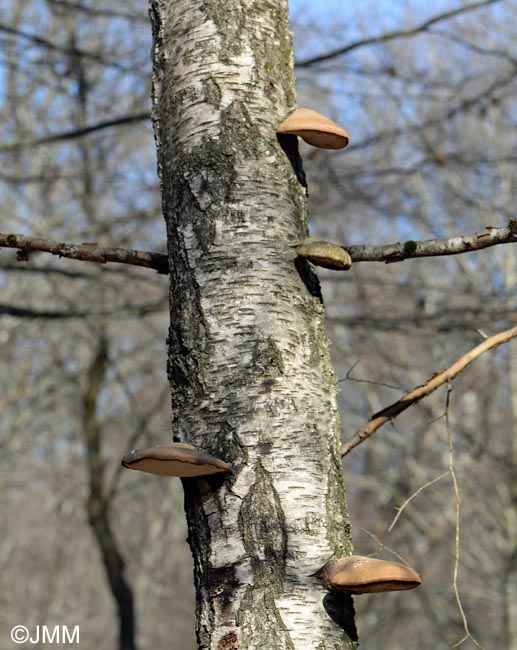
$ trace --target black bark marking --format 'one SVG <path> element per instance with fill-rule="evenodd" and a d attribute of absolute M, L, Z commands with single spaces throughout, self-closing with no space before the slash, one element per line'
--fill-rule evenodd
<path fill-rule="evenodd" d="M 358 642 L 358 634 L 354 619 L 355 613 L 352 596 L 344 592 L 336 592 L 332 591 L 325 596 L 323 600 L 323 605 L 330 618 L 340 627 L 341 627 L 352 641 Z"/>
<path fill-rule="evenodd" d="M 236 574 L 236 568 L 231 565 L 226 567 L 210 568 L 207 581 L 211 599 L 219 602 L 222 612 L 233 607 L 233 595 L 235 590 L 240 584 Z"/>
<path fill-rule="evenodd" d="M 239 524 L 244 545 L 251 560 L 256 584 L 271 587 L 279 586 L 284 581 L 287 552 L 287 533 L 285 527 L 285 519 L 278 495 L 275 490 L 267 472 L 257 463 L 257 479 L 244 499 L 239 516 Z"/>
<path fill-rule="evenodd" d="M 299 182 L 306 190 L 308 196 L 308 189 L 306 177 L 303 167 L 302 159 L 299 153 L 297 136 L 289 134 L 277 134 L 277 138 L 280 145 L 290 162 L 294 172 Z"/>
<path fill-rule="evenodd" d="M 311 295 L 315 297 L 323 304 L 323 299 L 320 282 L 317 276 L 312 270 L 308 262 L 304 258 L 297 256 L 294 261 L 295 266 L 302 281 Z"/>

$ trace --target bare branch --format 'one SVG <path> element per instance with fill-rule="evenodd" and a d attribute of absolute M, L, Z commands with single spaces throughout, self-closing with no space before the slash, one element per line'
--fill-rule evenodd
<path fill-rule="evenodd" d="M 74 47 L 60 45 L 34 34 L 28 33 L 0 22 L 0 32 L 6 33 L 17 38 L 23 39 L 45 49 L 69 56 L 73 55 L 88 59 L 100 64 L 124 70 L 125 69 L 116 62 L 107 61 L 97 53 L 84 51 Z"/>
<path fill-rule="evenodd" d="M 106 9 L 99 9 L 88 6 L 80 2 L 72 2 L 68 0 L 49 0 L 51 4 L 59 7 L 63 7 L 87 14 L 89 16 L 108 18 L 121 18 L 132 21 L 137 21 L 147 25 L 150 22 L 148 16 L 143 12 L 139 14 Z"/>
<path fill-rule="evenodd" d="M 353 262 L 375 261 L 389 263 L 397 262 L 412 258 L 434 256 L 453 255 L 478 250 L 499 244 L 517 242 L 517 219 L 511 219 L 507 227 L 502 228 L 488 227 L 484 230 L 470 235 L 443 240 L 410 241 L 382 246 L 362 245 L 343 247 L 349 254 Z M 24 262 L 31 251 L 47 252 L 60 257 L 99 263 L 109 262 L 133 265 L 155 269 L 158 273 L 168 274 L 167 255 L 154 252 L 104 247 L 98 247 L 96 243 L 71 244 L 40 239 L 21 235 L 0 233 L 0 247 L 19 249 L 18 260 Z"/>
<path fill-rule="evenodd" d="M 114 316 L 118 319 L 123 318 L 139 317 L 159 312 L 163 312 L 167 305 L 167 300 L 164 296 L 164 299 L 151 303 L 146 303 L 131 305 L 114 306 L 110 308 L 106 309 L 74 310 L 41 310 L 16 306 L 10 304 L 0 303 L 0 316 L 10 316 L 19 318 L 49 320 L 96 318 L 106 318 Z"/>
<path fill-rule="evenodd" d="M 452 387 L 449 379 L 446 401 L 445 418 L 447 432 L 449 465 L 449 473 L 451 477 L 454 489 L 455 497 L 455 546 L 454 559 L 453 582 L 453 590 L 462 621 L 465 634 L 463 638 L 451 647 L 457 647 L 463 644 L 466 640 L 470 639 L 476 647 L 485 650 L 471 634 L 459 591 L 458 584 L 458 576 L 460 561 L 460 528 L 461 498 L 455 468 L 452 430 L 450 424 L 449 410 Z"/>
<path fill-rule="evenodd" d="M 389 263 L 402 261 L 406 259 L 435 256 L 454 255 L 479 250 L 500 244 L 517 242 L 517 219 L 511 219 L 507 227 L 498 228 L 487 226 L 485 230 L 468 235 L 441 240 L 426 240 L 421 242 L 410 240 L 403 243 L 390 244 L 384 246 L 362 245 L 344 247 L 349 254 L 353 262 L 373 261 Z"/>
<path fill-rule="evenodd" d="M 159 273 L 168 274 L 168 262 L 167 255 L 153 252 L 112 248 L 98 247 L 96 243 L 68 244 L 13 234 L 0 234 L 0 247 L 14 248 L 19 250 L 18 260 L 25 261 L 29 252 L 33 251 L 46 252 L 61 257 L 104 264 L 109 262 L 134 265 L 154 269 Z"/>
<path fill-rule="evenodd" d="M 411 312 L 390 317 L 380 314 L 374 314 L 368 311 L 355 316 L 350 316 L 340 313 L 327 316 L 327 322 L 333 323 L 350 328 L 360 328 L 371 327 L 380 332 L 414 332 L 416 326 L 421 333 L 424 329 L 431 330 L 435 333 L 465 330 L 471 333 L 473 319 L 480 321 L 493 323 L 503 321 L 509 324 L 515 322 L 517 317 L 515 305 L 511 303 L 500 308 L 494 308 L 489 302 L 475 307 L 460 307 L 448 308 L 444 307 L 435 313 L 425 314 L 416 309 Z"/>
<path fill-rule="evenodd" d="M 46 144 L 83 137 L 91 133 L 115 126 L 119 126 L 151 119 L 149 112 L 135 113 L 137 114 L 123 116 L 88 126 L 59 133 L 51 134 L 43 137 L 10 143 L 0 143 L 0 153 L 5 153 L 18 150 L 29 147 L 35 147 Z"/>
<path fill-rule="evenodd" d="M 82 271 L 76 271 L 67 269 L 55 268 L 49 266 L 39 267 L 29 267 L 21 265 L 18 263 L 11 264 L 0 264 L 0 273 L 7 273 L 11 272 L 19 274 L 22 273 L 33 273 L 48 276 L 54 274 L 69 279 L 73 279 L 92 280 L 93 277 L 91 273 L 87 273 Z"/>
<path fill-rule="evenodd" d="M 69 55 L 72 51 L 69 46 L 63 46 L 52 42 L 35 34 L 31 34 L 2 23 L 0 23 L 0 32 L 3 32 L 15 37 L 30 41 L 34 44 L 52 51 L 55 51 L 64 54 Z M 98 62 L 100 58 L 97 54 L 92 54 L 76 50 L 76 54 L 83 56 L 93 56 Z"/>
<path fill-rule="evenodd" d="M 303 60 L 295 63 L 295 67 L 300 68 L 305 68 L 342 55 L 362 47 L 387 42 L 396 39 L 410 37 L 426 31 L 433 25 L 443 21 L 448 20 L 458 15 L 490 5 L 501 0 L 483 0 L 478 2 L 443 13 L 425 21 L 419 25 L 409 29 L 390 32 L 376 36 L 355 41 L 346 46 L 312 58 Z"/>
<path fill-rule="evenodd" d="M 489 337 L 462 357 L 444 371 L 436 373 L 424 384 L 412 390 L 399 400 L 371 416 L 367 425 L 353 436 L 341 446 L 341 455 L 344 456 L 372 435 L 375 431 L 411 406 L 430 394 L 440 386 L 451 381 L 459 374 L 473 361 L 483 353 L 511 340 L 517 336 L 517 326 Z"/>

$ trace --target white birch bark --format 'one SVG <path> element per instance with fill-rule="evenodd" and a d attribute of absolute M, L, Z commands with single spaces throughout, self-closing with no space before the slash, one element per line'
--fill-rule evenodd
<path fill-rule="evenodd" d="M 284 0 L 151 0 L 154 41 L 153 113 L 171 268 L 171 317 L 168 368 L 172 394 L 174 440 L 190 442 L 231 463 L 234 471 L 229 477 L 183 481 L 197 596 L 197 634 L 200 648 L 226 650 L 235 648 L 300 649 L 355 648 L 352 599 L 341 598 L 326 608 L 345 608 L 333 618 L 352 621 L 346 631 L 330 618 L 322 603 L 327 591 L 312 575 L 330 558 L 348 554 L 351 549 L 339 450 L 339 422 L 336 401 L 337 383 L 331 367 L 318 283 L 305 262 L 298 261 L 291 245 L 307 237 L 306 195 L 276 138 L 275 127 L 296 105 L 287 4 Z M 171 629 L 171 648 L 178 647 Z"/>

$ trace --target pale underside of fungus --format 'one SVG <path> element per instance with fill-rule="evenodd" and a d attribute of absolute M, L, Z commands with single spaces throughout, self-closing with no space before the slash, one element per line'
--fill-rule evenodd
<path fill-rule="evenodd" d="M 230 472 L 231 468 L 229 464 L 198 449 L 187 443 L 180 443 L 170 442 L 159 446 L 142 449 L 136 449 L 123 457 L 122 465 L 127 468 L 163 476 L 190 477 L 204 476 L 213 474 Z"/>
<path fill-rule="evenodd" d="M 344 248 L 336 244 L 312 238 L 307 238 L 302 243 L 295 246 L 295 250 L 298 255 L 307 259 L 315 265 L 334 270 L 347 270 L 351 268 L 352 262 L 349 254 Z"/>
<path fill-rule="evenodd" d="M 277 134 L 281 135 L 286 134 L 299 136 L 306 142 L 316 147 L 327 149 L 340 149 L 346 147 L 349 141 L 349 137 L 346 131 L 336 123 L 313 110 L 304 108 L 298 108 L 281 123 L 277 129 Z"/>
<path fill-rule="evenodd" d="M 377 593 L 381 592 L 407 590 L 413 589 L 421 584 L 421 579 L 418 573 L 406 565 L 368 557 L 353 555 L 346 558 L 330 561 L 315 575 L 326 584 L 329 589 L 343 591 L 353 594 Z"/>

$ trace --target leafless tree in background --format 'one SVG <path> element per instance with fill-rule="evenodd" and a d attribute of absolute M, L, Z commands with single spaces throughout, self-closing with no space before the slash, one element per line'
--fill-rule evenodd
<path fill-rule="evenodd" d="M 84 647 L 116 647 L 116 611 L 102 567 L 102 545 L 96 547 L 85 506 L 90 492 L 83 407 L 91 368 L 102 340 L 108 348 L 106 371 L 94 403 L 104 472 L 103 491 L 126 582 L 135 597 L 138 647 L 167 647 L 172 633 L 179 648 L 193 648 L 193 601 L 184 599 L 192 581 L 178 484 L 120 474 L 118 462 L 126 449 L 168 437 L 169 403 L 164 361 L 167 326 L 167 278 L 147 270 L 63 262 L 30 252 L 28 261 L 16 261 L 10 250 L 0 257 L 2 382 L 1 464 L 3 536 L 0 545 L 1 635 L 20 622 L 80 624 Z M 514 216 L 516 59 L 513 51 L 515 6 L 507 2 L 487 3 L 428 25 L 429 18 L 457 7 L 451 3 L 434 12 L 408 2 L 389 22 L 379 3 L 368 3 L 342 20 L 317 19 L 305 8 L 292 3 L 299 101 L 337 119 L 351 133 L 351 145 L 340 154 L 301 149 L 309 185 L 310 232 L 347 245 L 448 238 L 506 224 Z M 512 648 L 516 642 L 517 364 L 514 342 L 482 357 L 450 385 L 416 405 L 347 456 L 344 462 L 356 551 L 375 554 L 383 543 L 419 569 L 425 584 L 412 594 L 361 597 L 355 600 L 360 638 L 366 647 L 447 648 L 464 636 L 464 626 L 452 587 L 455 556 L 456 498 L 451 480 L 448 436 L 452 436 L 455 468 L 461 497 L 459 591 L 472 635 L 487 648 Z M 1 232 L 165 252 L 165 233 L 160 212 L 149 111 L 151 67 L 149 22 L 140 3 L 80 4 L 63 0 L 28 1 L 9 5 L 0 15 L 2 106 Z M 373 414 L 448 365 L 487 336 L 515 325 L 516 252 L 512 245 L 466 255 L 391 264 L 359 263 L 344 277 L 320 272 L 335 366 L 342 382 L 343 439 L 350 437 Z M 390 532 L 397 509 L 422 486 L 442 476 L 411 500 Z"/>

